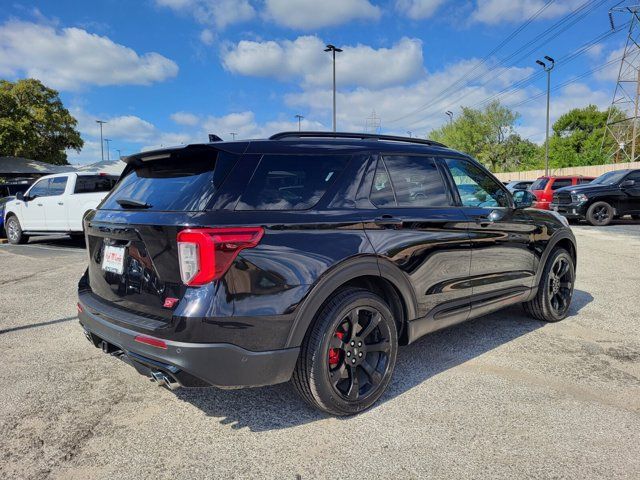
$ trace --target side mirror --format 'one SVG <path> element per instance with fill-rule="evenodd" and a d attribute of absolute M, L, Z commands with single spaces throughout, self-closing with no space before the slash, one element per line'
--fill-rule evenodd
<path fill-rule="evenodd" d="M 635 185 L 635 181 L 630 179 L 622 182 L 620 185 L 623 188 L 627 188 L 632 187 Z"/>
<path fill-rule="evenodd" d="M 516 209 L 522 209 L 527 208 L 532 206 L 536 200 L 536 198 L 534 194 L 527 190 L 519 190 L 513 193 L 513 197 Z"/>
<path fill-rule="evenodd" d="M 22 201 L 27 201 L 28 199 L 28 197 L 25 197 L 24 193 L 22 192 L 17 192 L 16 195 L 16 199 Z"/>

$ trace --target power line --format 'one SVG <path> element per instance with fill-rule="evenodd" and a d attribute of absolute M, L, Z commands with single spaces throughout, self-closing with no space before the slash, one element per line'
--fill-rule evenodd
<path fill-rule="evenodd" d="M 485 63 L 496 53 L 532 22 L 549 7 L 554 0 L 551 0 L 546 3 L 537 11 L 532 15 L 519 27 L 504 39 L 469 70 L 452 84 L 448 86 L 437 94 L 436 97 L 441 97 L 454 89 L 458 86 L 476 70 Z M 392 120 L 388 123 L 394 123 L 410 116 L 417 112 L 423 107 L 429 103 L 429 102 L 420 107 L 414 112 L 407 114 Z"/>
<path fill-rule="evenodd" d="M 554 24 L 536 36 L 524 46 L 517 49 L 509 55 L 497 63 L 494 68 L 502 66 L 528 48 L 526 52 L 512 63 L 516 64 L 529 56 L 539 48 L 546 44 L 586 17 L 592 11 L 608 0 L 588 0 L 579 7 L 566 15 Z M 455 100 L 444 106 L 439 104 L 445 99 L 438 95 L 433 99 L 412 112 L 401 117 L 399 119 L 407 118 L 423 111 L 431 113 L 429 109 L 435 106 L 442 108 L 450 107 L 451 104 L 456 104 L 479 88 L 486 85 L 504 74 L 507 70 L 503 69 L 496 74 L 493 70 L 488 70 L 475 77 L 464 86 L 470 85 L 471 82 L 481 80 L 485 78 L 493 73 L 493 75 L 483 83 L 473 87 Z M 419 119 L 404 126 L 411 126 L 423 120 Z"/>

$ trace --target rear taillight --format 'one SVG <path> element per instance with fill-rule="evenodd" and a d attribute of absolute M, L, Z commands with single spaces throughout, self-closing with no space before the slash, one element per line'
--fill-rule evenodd
<path fill-rule="evenodd" d="M 254 247 L 259 243 L 264 233 L 263 227 L 231 227 L 229 228 L 210 228 L 186 229 L 179 232 L 177 237 L 179 262 L 181 277 L 184 283 L 191 286 L 202 285 L 221 278 L 226 272 L 241 250 Z"/>

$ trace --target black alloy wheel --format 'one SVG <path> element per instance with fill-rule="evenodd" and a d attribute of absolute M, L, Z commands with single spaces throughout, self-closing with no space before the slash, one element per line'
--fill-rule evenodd
<path fill-rule="evenodd" d="M 536 296 L 528 302 L 524 303 L 524 307 L 527 313 L 536 319 L 549 322 L 556 322 L 565 318 L 568 314 L 573 295 L 575 279 L 575 263 L 568 251 L 558 247 L 551 252 L 546 264 L 541 278 Z"/>
<path fill-rule="evenodd" d="M 589 207 L 586 216 L 589 223 L 594 226 L 605 226 L 609 224 L 613 219 L 614 215 L 613 209 L 608 203 L 604 202 L 596 202 Z"/>
<path fill-rule="evenodd" d="M 389 356 L 391 349 L 391 332 L 388 324 L 382 321 L 382 313 L 369 305 L 352 309 L 342 320 L 329 344 L 328 357 L 329 372 L 331 383 L 335 391 L 346 400 L 353 401 L 364 399 L 379 387 L 390 365 Z"/>
<path fill-rule="evenodd" d="M 367 290 L 359 288 L 348 288 L 334 295 L 321 309 L 305 338 L 292 380 L 299 394 L 312 406 L 331 414 L 340 416 L 356 414 L 370 407 L 386 390 L 395 366 L 398 344 L 396 323 L 388 306 L 380 297 Z"/>

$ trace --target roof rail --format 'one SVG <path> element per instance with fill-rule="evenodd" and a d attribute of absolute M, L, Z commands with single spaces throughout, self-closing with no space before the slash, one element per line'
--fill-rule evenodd
<path fill-rule="evenodd" d="M 298 138 L 333 138 L 371 140 L 378 140 L 399 142 L 412 143 L 434 146 L 447 147 L 443 144 L 432 140 L 398 136 L 366 133 L 329 132 L 323 131 L 289 131 L 277 133 L 271 136 L 268 140 L 280 140 Z"/>

